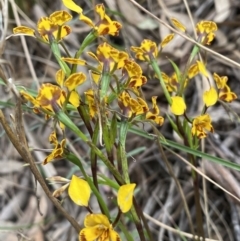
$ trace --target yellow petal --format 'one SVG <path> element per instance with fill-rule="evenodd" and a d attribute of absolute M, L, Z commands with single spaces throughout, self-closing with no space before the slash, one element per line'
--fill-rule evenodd
<path fill-rule="evenodd" d="M 37 95 L 36 100 L 40 106 L 50 111 L 53 111 L 53 105 L 59 104 L 60 108 L 65 100 L 65 96 L 64 98 L 61 88 L 55 85 L 49 84 L 51 83 L 45 83 L 47 84 L 43 84 L 39 90 L 38 97 Z"/>
<path fill-rule="evenodd" d="M 75 91 L 73 90 L 70 95 L 69 101 L 74 107 L 78 107 L 80 104 L 80 98 L 79 94 Z"/>
<path fill-rule="evenodd" d="M 44 162 L 43 160 L 43 165 L 45 165 L 49 162 L 55 159 L 58 159 L 63 157 L 64 155 L 64 148 L 66 144 L 66 140 L 64 138 L 59 145 L 59 142 L 55 147 L 51 154 L 45 158 Z"/>
<path fill-rule="evenodd" d="M 218 74 L 214 73 L 213 76 L 214 79 L 216 83 L 218 89 L 223 89 L 227 84 L 228 78 L 229 77 L 225 76 L 220 77 Z"/>
<path fill-rule="evenodd" d="M 186 27 L 178 20 L 175 18 L 171 18 L 171 21 L 172 23 L 175 27 L 183 32 L 187 31 L 186 30 Z"/>
<path fill-rule="evenodd" d="M 110 231 L 110 240 L 113 241 L 121 241 L 121 240 L 117 232 L 112 229 L 110 229 L 109 233 Z"/>
<path fill-rule="evenodd" d="M 86 228 L 82 229 L 80 233 L 79 234 L 79 241 L 95 241 L 100 235 L 101 237 L 102 232 L 101 228 L 100 231 L 98 227 L 99 226 L 95 226 L 95 227 Z"/>
<path fill-rule="evenodd" d="M 147 80 L 148 79 L 144 76 L 142 76 L 138 78 L 132 78 L 131 81 L 130 81 L 128 86 L 133 88 L 135 87 L 139 87 L 145 84 L 146 84 Z"/>
<path fill-rule="evenodd" d="M 67 22 L 71 20 L 72 18 L 72 14 L 71 16 L 68 12 L 61 10 L 63 11 L 56 11 L 52 13 L 49 17 L 50 20 L 54 23 L 61 26 L 62 25 Z"/>
<path fill-rule="evenodd" d="M 35 98 L 33 96 L 26 92 L 22 90 L 21 89 L 20 93 L 22 97 L 28 101 L 30 101 L 35 107 L 39 107 L 39 105 Z"/>
<path fill-rule="evenodd" d="M 186 105 L 182 97 L 178 96 L 173 96 L 175 97 L 171 97 L 172 101 L 172 104 L 170 108 L 172 113 L 176 115 L 183 115 L 186 109 Z"/>
<path fill-rule="evenodd" d="M 71 27 L 67 25 L 65 25 L 61 27 L 61 33 L 60 35 L 58 40 L 62 40 L 64 37 L 68 36 L 71 32 Z M 55 31 L 54 34 L 55 39 L 57 39 L 58 37 L 58 31 Z"/>
<path fill-rule="evenodd" d="M 64 84 L 68 89 L 70 91 L 71 91 L 84 82 L 85 82 L 86 78 L 86 75 L 84 73 L 80 72 L 79 73 L 75 73 L 70 75 L 67 79 Z"/>
<path fill-rule="evenodd" d="M 56 132 L 55 131 L 53 132 L 49 135 L 49 141 L 50 143 L 55 145 L 55 147 L 58 143 L 57 136 L 56 137 Z"/>
<path fill-rule="evenodd" d="M 209 115 L 207 114 L 203 115 L 201 115 L 197 117 L 193 120 L 192 128 L 191 131 L 192 135 L 196 135 L 197 137 L 201 139 L 206 137 L 207 135 L 207 131 L 212 132 L 214 131 L 211 123 L 211 119 Z"/>
<path fill-rule="evenodd" d="M 98 13 L 99 16 L 101 20 L 103 20 L 105 16 L 105 8 L 103 4 L 97 4 L 95 7 L 95 12 Z"/>
<path fill-rule="evenodd" d="M 157 105 L 157 96 L 152 96 L 152 113 L 156 115 L 159 115 L 160 111 L 158 106 Z"/>
<path fill-rule="evenodd" d="M 212 21 L 207 21 L 204 20 L 200 21 L 198 24 L 197 22 L 196 29 L 198 33 L 205 33 L 209 34 L 208 33 L 217 31 L 218 28 L 217 27 L 216 23 Z"/>
<path fill-rule="evenodd" d="M 79 19 L 88 25 L 93 28 L 94 26 L 94 24 L 92 20 L 83 14 L 81 12 Z"/>
<path fill-rule="evenodd" d="M 125 62 L 124 68 L 127 72 L 129 77 L 138 76 L 142 76 L 142 70 L 140 66 L 141 65 L 139 65 L 134 61 L 130 59 L 129 59 L 125 60 Z"/>
<path fill-rule="evenodd" d="M 63 87 L 65 76 L 64 71 L 61 69 L 57 71 L 55 75 L 56 82 L 57 82 L 60 87 Z"/>
<path fill-rule="evenodd" d="M 174 36 L 173 32 L 172 34 L 167 35 L 160 44 L 160 45 L 162 48 L 166 46 L 174 37 Z"/>
<path fill-rule="evenodd" d="M 54 151 L 51 153 L 44 159 L 43 164 L 44 165 L 45 165 L 54 159 L 54 155 L 55 155 Z"/>
<path fill-rule="evenodd" d="M 204 92 L 203 99 L 204 102 L 207 107 L 214 105 L 217 101 L 218 99 L 218 95 L 216 90 L 214 89 L 216 88 L 211 87 L 209 91 Z"/>
<path fill-rule="evenodd" d="M 69 186 L 68 193 L 73 202 L 81 206 L 88 206 L 88 203 L 90 198 L 91 190 L 89 184 L 84 180 L 74 175 L 73 175 Z"/>
<path fill-rule="evenodd" d="M 86 215 L 86 216 L 84 220 L 84 226 L 88 228 L 91 227 L 93 227 L 97 225 L 102 225 L 106 227 L 109 227 L 110 225 L 110 223 L 107 217 L 103 214 L 90 214 Z"/>
<path fill-rule="evenodd" d="M 117 62 L 117 69 L 123 68 L 125 64 L 125 59 L 126 61 L 129 57 L 127 53 L 123 51 L 110 51 L 110 54 L 113 59 L 116 64 Z"/>
<path fill-rule="evenodd" d="M 237 99 L 237 95 L 233 92 L 222 92 L 220 91 L 219 95 L 219 99 L 220 99 L 227 102 L 231 102 L 236 99 Z"/>
<path fill-rule="evenodd" d="M 82 13 L 82 11 L 83 11 L 81 7 L 76 4 L 71 0 L 62 0 L 63 3 L 65 7 L 73 11 L 78 13 Z"/>
<path fill-rule="evenodd" d="M 136 184 L 132 183 L 134 184 L 128 184 L 122 185 L 119 189 L 118 193 L 117 198 L 118 205 L 122 212 L 124 213 L 128 212 L 131 208 L 132 207 L 133 195 L 134 189 L 136 185 Z"/>
<path fill-rule="evenodd" d="M 16 34 L 20 34 L 27 35 L 35 37 L 35 30 L 31 28 L 24 26 L 21 26 L 13 28 L 13 33 Z"/>
<path fill-rule="evenodd" d="M 208 74 L 205 66 L 203 62 L 199 61 L 197 61 L 198 68 L 200 73 L 204 75 L 206 77 L 208 77 Z"/>
<path fill-rule="evenodd" d="M 225 88 L 220 89 L 219 95 L 219 99 L 220 99 L 227 102 L 231 102 L 236 99 L 237 99 L 237 95 L 233 92 L 232 92 L 230 88 L 227 84 L 223 87 Z"/>
<path fill-rule="evenodd" d="M 40 18 L 37 24 L 37 29 L 40 36 L 47 42 L 49 42 L 49 35 L 54 35 L 55 39 L 56 37 L 59 26 L 51 21 L 48 17 L 43 17 L 41 18 Z"/>
<path fill-rule="evenodd" d="M 196 63 L 192 65 L 191 65 L 188 71 L 188 78 L 190 79 L 194 77 L 198 74 L 199 74 L 199 68 L 197 63 Z"/>
<path fill-rule="evenodd" d="M 61 59 L 66 62 L 71 64 L 84 65 L 86 64 L 86 61 L 84 60 L 73 58 L 62 57 Z"/>
<path fill-rule="evenodd" d="M 146 118 L 147 119 L 152 120 L 157 124 L 161 126 L 163 124 L 164 120 L 165 119 L 161 116 L 157 116 L 159 115 L 153 114 L 153 113 L 149 111 L 148 113 L 147 111 Z"/>

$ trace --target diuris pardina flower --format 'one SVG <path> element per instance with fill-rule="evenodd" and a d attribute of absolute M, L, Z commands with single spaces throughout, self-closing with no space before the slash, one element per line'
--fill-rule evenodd
<path fill-rule="evenodd" d="M 236 99 L 237 99 L 237 95 L 233 92 L 232 92 L 230 88 L 227 84 L 228 79 L 227 76 L 222 76 L 221 78 L 218 74 L 214 73 L 213 76 L 216 83 L 217 87 L 219 90 L 219 99 L 224 100 L 222 101 L 230 102 Z"/>
<path fill-rule="evenodd" d="M 124 91 L 118 96 L 118 102 L 123 114 L 129 118 L 134 117 L 140 115 L 142 115 L 142 121 L 146 120 L 150 120 L 154 121 L 157 125 L 162 125 L 164 121 L 163 117 L 159 115 L 160 111 L 157 105 L 156 101 L 157 97 L 155 96 L 152 97 L 152 107 L 150 110 L 147 104 L 142 98 L 138 97 L 136 99 L 132 98 L 128 92 Z"/>
<path fill-rule="evenodd" d="M 206 77 L 208 77 L 208 74 L 204 63 L 200 61 L 195 61 L 197 62 L 190 66 L 190 67 L 188 71 L 188 78 L 190 79 L 194 77 L 199 74 L 201 74 L 205 76 Z"/>
<path fill-rule="evenodd" d="M 64 91 L 59 87 L 58 86 L 47 83 L 48 84 L 43 84 L 39 90 L 38 97 L 37 95 L 36 100 L 40 107 L 47 110 L 51 112 L 55 112 L 59 110 L 63 105 L 63 104 L 65 101 L 66 97 Z"/>
<path fill-rule="evenodd" d="M 131 49 L 135 54 L 135 57 L 140 60 L 147 61 L 149 62 L 152 58 L 156 58 L 158 55 L 158 49 L 156 43 L 148 39 L 144 39 L 141 43 L 140 47 L 138 47 L 132 46 Z"/>
<path fill-rule="evenodd" d="M 50 134 L 49 139 L 50 143 L 51 143 L 55 146 L 53 150 L 50 154 L 50 155 L 47 156 L 43 162 L 44 165 L 55 159 L 58 159 L 64 157 L 64 149 L 66 145 L 66 139 L 64 139 L 59 143 L 57 139 L 56 134 L 55 132 L 54 132 Z"/>
<path fill-rule="evenodd" d="M 128 92 L 124 91 L 118 96 L 118 102 L 123 114 L 129 118 L 145 113 L 148 109 L 148 107 L 145 101 L 142 99 L 138 97 L 137 99 L 132 98 Z"/>
<path fill-rule="evenodd" d="M 121 69 L 124 65 L 124 60 L 128 58 L 128 54 L 124 52 L 118 50 L 109 45 L 109 44 L 105 42 L 101 44 L 100 44 L 97 49 L 95 54 L 91 52 L 88 52 L 89 55 L 97 61 L 98 61 L 99 65 L 98 64 L 97 68 L 99 71 L 99 73 L 92 72 L 92 78 L 97 84 L 99 80 L 102 72 L 110 72 L 116 69 Z"/>
<path fill-rule="evenodd" d="M 34 37 L 40 37 L 40 39 L 44 42 L 48 43 L 51 39 L 52 38 L 56 39 L 58 41 L 62 40 L 65 37 L 70 34 L 71 30 L 71 28 L 67 25 L 64 24 L 73 18 L 72 17 L 71 15 L 65 11 L 57 11 L 53 13 L 48 17 L 44 17 L 40 18 L 37 24 L 37 33 L 34 29 L 24 26 L 20 26 L 13 29 L 13 33 L 16 34 L 21 34 Z"/>
<path fill-rule="evenodd" d="M 74 107 L 78 107 L 80 103 L 80 97 L 76 90 L 76 88 L 82 84 L 86 81 L 86 76 L 84 73 L 80 72 L 71 74 L 65 81 L 65 75 L 62 69 L 61 69 L 57 71 L 55 76 L 57 84 L 63 89 L 65 86 L 69 95 L 69 101 Z"/>
<path fill-rule="evenodd" d="M 158 114 L 160 114 L 160 110 L 158 106 L 157 105 L 157 96 L 153 96 L 152 99 L 152 107 L 146 114 L 146 119 L 152 120 L 157 124 L 161 126 L 163 124 L 164 120 L 164 118 L 163 117 Z"/>
<path fill-rule="evenodd" d="M 226 102 L 231 102 L 236 99 L 237 99 L 237 95 L 233 92 L 231 90 L 229 86 L 227 84 L 225 87 L 219 90 L 219 99 L 220 99 Z"/>
<path fill-rule="evenodd" d="M 192 135 L 196 135 L 199 139 L 204 138 L 207 136 L 207 131 L 209 132 L 213 132 L 213 128 L 211 123 L 211 119 L 209 115 L 207 114 L 203 114 L 205 115 L 201 115 L 195 118 L 194 118 L 192 126 L 192 131 L 191 129 Z"/>
<path fill-rule="evenodd" d="M 154 59 L 158 56 L 159 52 L 157 44 L 151 40 L 147 39 L 144 39 L 141 43 L 140 47 L 132 46 L 131 49 L 135 54 L 135 58 L 139 59 L 140 60 L 149 62 L 153 59 Z M 170 34 L 166 36 L 160 44 L 160 47 L 163 48 L 174 38 L 174 34 Z"/>
<path fill-rule="evenodd" d="M 105 13 L 105 8 L 103 4 L 97 4 L 95 7 L 95 11 L 98 15 L 99 16 L 99 20 L 95 25 L 92 20 L 84 15 L 83 12 L 82 8 L 76 4 L 71 0 L 63 0 L 63 4 L 69 9 L 79 14 L 79 19 L 94 29 L 95 33 L 99 36 L 100 35 L 106 35 L 108 34 L 113 36 L 117 36 L 122 26 L 119 22 L 115 21 L 112 21 L 109 16 Z"/>
<path fill-rule="evenodd" d="M 166 74 L 167 73 L 161 72 L 161 75 L 168 91 L 170 92 L 168 93 L 175 92 L 176 92 L 178 88 L 179 84 L 177 76 L 178 75 L 174 72 L 171 77 Z M 154 76 L 157 78 L 159 78 L 156 75 Z"/>
<path fill-rule="evenodd" d="M 218 89 L 222 89 L 223 88 L 227 85 L 228 77 L 226 76 L 221 76 L 221 78 L 218 74 L 214 73 L 213 76 L 214 79 Z"/>
<path fill-rule="evenodd" d="M 212 42 L 215 37 L 215 33 L 213 32 L 217 31 L 217 26 L 215 22 L 209 21 L 200 21 L 196 26 L 196 32 L 197 32 L 200 43 L 208 45 Z"/>
<path fill-rule="evenodd" d="M 115 232 L 113 228 L 107 217 L 103 214 L 89 214 L 85 217 L 84 224 L 85 228 L 80 231 L 79 237 L 79 241 L 121 241 L 120 237 L 116 231 Z"/>
<path fill-rule="evenodd" d="M 63 104 L 66 99 L 66 97 L 64 91 L 58 86 L 48 83 L 42 85 L 36 98 L 33 97 L 28 93 L 24 91 L 20 91 L 21 95 L 27 100 L 31 102 L 34 106 L 35 111 L 41 109 L 48 111 L 46 112 L 51 112 L 53 113 L 63 106 Z"/>
<path fill-rule="evenodd" d="M 143 85 L 147 82 L 147 78 L 146 77 L 142 75 L 142 71 L 141 67 L 133 60 L 131 59 L 127 59 L 124 61 L 124 65 L 122 71 L 124 77 L 127 78 L 127 87 L 129 88 L 133 88 L 133 90 L 135 90 Z M 136 91 L 135 92 L 136 94 Z"/>

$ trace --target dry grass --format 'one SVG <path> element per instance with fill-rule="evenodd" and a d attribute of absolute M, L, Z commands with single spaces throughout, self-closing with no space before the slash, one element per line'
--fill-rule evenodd
<path fill-rule="evenodd" d="M 70 241 L 77 239 L 77 235 L 71 226 L 55 209 L 44 193 L 40 186 L 36 184 L 28 168 L 23 162 L 5 135 L 1 128 L 0 151 L 0 241 L 29 240 L 41 241 L 46 240 Z M 184 210 L 182 197 L 174 179 L 165 164 L 156 144 L 133 134 L 129 134 L 127 148 L 129 152 L 139 150 L 136 154 L 130 155 L 129 160 L 130 172 L 133 182 L 136 182 L 140 191 L 136 195 L 136 199 L 146 214 L 155 239 L 161 241 L 191 240 L 190 236 L 185 238 L 177 233 L 178 229 L 191 234 L 191 229 Z M 217 21 L 219 29 L 214 43 L 210 48 L 226 58 L 222 58 L 211 53 L 208 54 L 208 67 L 209 71 L 228 76 L 231 88 L 240 96 L 240 70 L 237 66 L 240 58 L 239 45 L 240 6 L 238 0 L 209 1 L 191 0 L 187 1 L 173 0 L 154 1 L 148 0 L 143 0 L 138 3 L 165 23 L 170 24 L 170 18 L 174 17 L 178 19 L 186 26 L 189 34 L 194 37 L 194 31 L 192 23 L 204 19 Z M 5 42 L 2 57 L 4 72 L 9 77 L 14 77 L 15 84 L 33 88 L 45 82 L 54 82 L 55 74 L 58 67 L 47 46 L 39 43 L 33 38 L 12 37 Z M 203 181 L 201 187 L 201 204 L 205 213 L 204 226 L 207 236 L 214 240 L 231 241 L 240 239 L 239 202 L 209 181 Z M 159 43 L 170 30 L 128 0 L 104 0 L 104 4 L 115 13 L 114 17 L 124 25 L 119 37 L 108 39 L 120 48 L 129 50 L 130 45 L 137 46 L 145 38 L 149 38 Z M 212 108 L 209 113 L 213 117 L 215 133 L 209 137 L 201 148 L 208 153 L 231 161 L 240 164 L 239 152 L 240 134 L 239 121 L 236 117 L 240 112 L 240 104 L 238 100 L 230 105 L 235 114 L 230 114 L 231 121 L 227 110 L 220 105 Z M 42 121 L 39 117 L 26 112 L 24 116 L 25 126 L 30 147 L 40 149 L 32 153 L 44 177 L 58 175 L 69 177 L 77 171 L 74 166 L 63 160 L 43 166 L 40 164 L 45 157 L 47 153 L 41 150 L 51 148 L 46 141 L 51 131 L 51 125 Z M 34 26 L 40 16 L 48 15 L 53 11 L 63 8 L 60 1 L 24 1 L 20 9 L 9 0 L 15 10 L 10 9 L 9 14 L 7 36 L 11 35 L 11 29 L 18 24 Z M 190 168 L 181 158 L 187 158 L 183 152 L 179 158 L 166 149 L 165 154 L 171 166 L 172 170 L 180 185 L 191 215 L 192 223 L 196 224 L 195 215 L 193 189 Z M 204 160 L 199 160 L 198 170 L 200 171 L 240 199 L 240 173 Z M 167 58 L 171 58 L 183 70 L 193 44 L 185 38 L 177 36 L 173 42 L 165 49 L 159 59 L 159 64 L 164 72 L 171 74 L 173 70 Z M 143 89 L 147 100 L 150 101 L 151 96 L 156 95 L 163 114 L 167 112 L 167 105 L 157 80 L 150 77 L 153 75 L 147 65 L 141 65 L 149 78 L 148 83 Z M 193 103 L 190 111 L 192 116 L 197 115 L 202 105 L 201 95 L 206 87 L 198 76 L 191 85 L 186 99 Z M 73 33 L 67 40 L 67 46 L 74 53 L 89 30 L 84 24 L 73 22 Z M 66 196 L 61 198 L 63 207 L 82 224 L 86 211 L 76 206 Z M 7 107 L 3 102 L 15 103 L 12 92 L 9 88 L 1 86 L 1 106 L 8 117 L 13 111 L 13 107 Z M 73 135 L 67 134 L 72 143 L 69 147 L 72 151 L 81 155 L 86 161 L 87 169 L 88 156 L 87 147 L 79 143 Z M 171 128 L 167 120 L 160 130 L 166 138 L 178 141 Z M 77 3 L 94 18 L 93 11 L 93 5 L 88 0 L 78 0 Z M 111 198 L 113 194 L 107 189 L 102 188 L 102 192 L 107 203 Z M 99 170 L 108 176 L 108 170 L 103 165 Z M 152 132 L 150 126 L 145 126 L 145 131 Z M 134 226 L 129 221 L 129 229 L 134 231 Z M 52 191 L 60 185 L 56 184 L 50 187 Z M 92 45 L 90 49 L 94 50 L 97 45 Z M 93 199 L 92 207 L 97 209 Z M 237 63 L 229 62 L 226 57 Z M 94 4 L 101 2 L 94 0 Z M 83 92 L 87 86 L 80 90 Z"/>

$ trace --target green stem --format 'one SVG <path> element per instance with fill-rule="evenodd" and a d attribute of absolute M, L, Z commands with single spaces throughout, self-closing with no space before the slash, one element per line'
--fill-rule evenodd
<path fill-rule="evenodd" d="M 87 143 L 90 147 L 91 148 L 93 149 L 96 154 L 104 163 L 109 169 L 110 171 L 114 176 L 118 182 L 118 183 L 122 185 L 123 184 L 125 184 L 125 181 L 124 180 L 118 171 L 115 167 L 102 152 L 102 151 L 95 146 L 92 142 L 88 141 Z"/>
<path fill-rule="evenodd" d="M 96 154 L 104 163 L 109 169 L 114 176 L 120 184 L 124 184 L 125 183 L 124 180 L 118 171 L 115 167 L 102 152 L 102 151 L 93 144 L 78 128 L 66 114 L 61 110 L 60 110 L 56 112 L 56 116 L 60 122 L 62 122 L 65 126 L 69 127 L 72 131 L 86 143 Z"/>
<path fill-rule="evenodd" d="M 91 149 L 90 157 L 91 163 L 91 168 L 93 179 L 94 184 L 98 190 L 97 170 L 97 157 L 95 152 Z M 97 123 L 94 130 L 92 137 L 92 141 L 96 146 L 98 138 L 99 127 L 98 123 Z"/>
<path fill-rule="evenodd" d="M 109 71 L 109 64 L 104 64 L 103 68 L 102 75 L 100 82 L 99 93 L 100 91 L 100 103 L 105 103 L 104 99 L 107 95 L 107 93 L 109 89 L 110 79 L 111 79 L 110 76 L 111 75 Z"/>
<path fill-rule="evenodd" d="M 86 37 L 83 41 L 79 49 L 76 53 L 74 58 L 78 59 L 81 55 L 86 47 L 90 45 L 97 37 L 94 30 L 92 30 Z M 72 66 L 71 74 L 72 73 L 76 73 L 77 66 L 76 64 Z"/>
<path fill-rule="evenodd" d="M 151 64 L 152 67 L 157 76 L 160 81 L 160 84 L 164 93 L 165 96 L 170 106 L 172 103 L 171 97 L 167 89 L 164 81 L 161 74 L 161 71 L 157 63 L 156 59 L 152 59 L 150 64 Z"/>
<path fill-rule="evenodd" d="M 87 143 L 89 141 L 86 135 L 81 131 L 79 129 L 67 115 L 61 110 L 57 111 L 55 111 L 56 116 L 59 121 L 63 123 L 63 124 L 69 128 L 79 137 L 85 142 Z"/>
<path fill-rule="evenodd" d="M 127 241 L 134 241 L 134 240 L 130 234 L 129 233 L 128 229 L 124 226 L 122 222 L 120 221 L 118 224 L 119 227 L 124 234 Z"/>
<path fill-rule="evenodd" d="M 119 133 L 119 142 L 118 149 L 119 159 L 121 163 L 123 175 L 123 177 L 126 183 L 130 183 L 128 163 L 125 147 L 126 145 L 126 138 L 130 124 L 126 121 L 125 121 L 120 124 Z"/>
<path fill-rule="evenodd" d="M 55 39 L 52 39 L 50 42 L 50 46 L 53 53 L 59 65 L 66 75 L 67 77 L 69 76 L 71 72 L 70 69 L 66 63 L 61 59 L 61 55 L 60 50 L 58 44 Z"/>
<path fill-rule="evenodd" d="M 184 90 L 186 79 L 187 81 L 188 70 L 193 61 L 195 57 L 199 52 L 200 48 L 196 45 L 195 45 L 187 62 L 184 73 L 180 82 L 180 86 L 177 94 L 178 96 L 182 96 Z"/>
<path fill-rule="evenodd" d="M 120 219 L 122 213 L 120 209 L 121 208 L 118 208 L 118 212 L 117 216 L 112 224 L 113 228 L 117 225 Z"/>
<path fill-rule="evenodd" d="M 82 161 L 73 154 L 71 153 L 67 153 L 66 156 L 67 160 L 71 161 L 73 163 L 78 166 L 82 173 L 84 177 L 88 183 L 91 189 L 96 197 L 98 201 L 99 205 L 103 211 L 103 212 L 110 220 L 110 214 L 105 201 L 103 199 L 101 195 L 91 179 L 87 174 L 84 169 L 82 163 Z"/>
<path fill-rule="evenodd" d="M 91 137 L 93 134 L 93 130 L 91 125 L 89 116 L 87 112 L 86 113 L 86 109 L 84 105 L 85 104 L 81 104 L 80 102 L 80 106 L 77 107 L 78 112 L 82 119 Z"/>
<path fill-rule="evenodd" d="M 128 162 L 125 148 L 126 144 L 126 139 L 129 127 L 130 127 L 130 123 L 126 121 L 120 124 L 119 133 L 119 137 L 118 154 L 118 158 L 121 162 L 122 169 L 124 181 L 127 183 L 130 183 L 129 171 L 128 166 Z M 145 241 L 145 238 L 143 230 L 144 230 L 142 224 L 140 220 L 140 217 L 136 209 L 138 207 L 136 203 L 136 201 L 131 209 L 131 213 L 139 235 L 141 241 Z"/>

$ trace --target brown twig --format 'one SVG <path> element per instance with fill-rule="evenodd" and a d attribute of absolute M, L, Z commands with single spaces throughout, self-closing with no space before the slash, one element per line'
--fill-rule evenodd
<path fill-rule="evenodd" d="M 22 122 L 22 117 L 21 100 L 19 99 L 18 98 L 17 107 L 15 111 L 15 130 L 12 129 L 8 123 L 2 111 L 0 109 L 0 122 L 2 125 L 7 135 L 14 146 L 18 152 L 24 160 L 24 161 L 28 163 L 32 173 L 41 186 L 48 197 L 55 206 L 64 217 L 68 220 L 79 234 L 80 228 L 81 230 L 80 226 L 74 218 L 70 216 L 60 204 L 58 200 L 52 196 L 52 194 L 49 189 L 45 182 L 45 181 L 39 172 L 36 166 L 32 156 L 27 145 L 24 128 Z"/>

